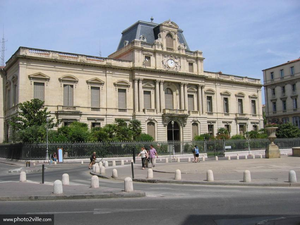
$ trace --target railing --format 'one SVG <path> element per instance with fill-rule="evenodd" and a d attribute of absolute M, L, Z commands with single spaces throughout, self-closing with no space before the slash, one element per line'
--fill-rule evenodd
<path fill-rule="evenodd" d="M 230 139 L 228 140 L 194 141 L 184 142 L 177 141 L 161 142 L 116 142 L 106 143 L 102 142 L 88 143 L 49 143 L 48 148 L 49 154 L 52 155 L 59 148 L 63 149 L 64 154 L 64 158 L 87 158 L 95 151 L 98 157 L 109 157 L 132 156 L 133 154 L 137 155 L 143 145 L 148 149 L 151 143 L 157 151 L 159 155 L 188 154 L 192 154 L 192 150 L 196 144 L 198 146 L 200 153 L 207 153 L 208 157 L 217 155 L 221 156 L 225 154 L 225 152 L 245 151 L 254 150 L 264 150 L 269 143 L 269 139 L 242 139 L 236 140 Z M 42 143 L 38 144 L 0 144 L 0 158 L 19 159 L 45 159 L 46 153 L 46 143 Z M 294 138 L 292 139 L 276 139 L 275 142 L 279 147 L 281 149 L 288 149 L 296 146 L 300 146 L 300 138 Z"/>

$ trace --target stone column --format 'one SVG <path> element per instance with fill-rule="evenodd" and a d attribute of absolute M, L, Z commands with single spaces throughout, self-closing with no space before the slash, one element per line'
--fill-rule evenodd
<path fill-rule="evenodd" d="M 204 114 L 204 86 L 201 86 L 201 102 L 202 114 Z"/>
<path fill-rule="evenodd" d="M 188 110 L 188 96 L 187 92 L 188 94 L 187 90 L 188 88 L 187 84 L 184 84 L 184 94 L 185 104 L 185 108 L 183 109 Z"/>
<path fill-rule="evenodd" d="M 156 90 L 155 88 L 156 94 L 156 112 L 159 113 L 160 111 L 160 105 L 159 98 L 160 100 L 159 95 L 159 82 L 160 81 L 156 80 Z"/>
<path fill-rule="evenodd" d="M 202 96 L 201 89 L 202 89 L 200 85 L 198 85 L 198 109 L 197 109 L 199 113 L 199 114 L 203 114 L 202 111 L 202 105 L 201 107 L 202 101 Z"/>
<path fill-rule="evenodd" d="M 164 88 L 164 81 L 160 81 L 160 92 L 161 106 L 161 111 L 163 114 L 163 110 L 165 109 L 165 103 Z"/>
<path fill-rule="evenodd" d="M 143 94 L 142 83 L 142 79 L 139 79 L 139 112 L 142 112 L 143 108 Z"/>
<path fill-rule="evenodd" d="M 180 86 L 180 90 L 181 104 L 181 108 L 180 109 L 184 110 L 184 92 L 183 85 L 185 84 L 181 83 Z"/>
<path fill-rule="evenodd" d="M 134 104 L 135 112 L 138 112 L 138 82 L 136 78 L 134 81 L 134 92 L 135 90 L 134 95 Z"/>

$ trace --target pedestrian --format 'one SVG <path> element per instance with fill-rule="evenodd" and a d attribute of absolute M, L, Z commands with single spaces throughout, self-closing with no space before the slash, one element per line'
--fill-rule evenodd
<path fill-rule="evenodd" d="M 158 155 L 156 149 L 152 146 L 154 145 L 150 145 L 149 155 L 151 164 L 152 164 L 152 167 L 155 167 L 155 157 L 156 155 L 158 159 Z"/>
<path fill-rule="evenodd" d="M 96 152 L 93 152 L 93 153 L 90 158 L 89 170 L 90 169 L 92 168 L 92 165 L 94 165 L 96 161 Z"/>
<path fill-rule="evenodd" d="M 147 152 L 147 157 L 145 161 L 145 167 L 148 168 L 148 164 L 150 159 L 149 154 L 150 156 L 149 149 L 145 148 L 145 149 Z"/>
<path fill-rule="evenodd" d="M 142 166 L 142 168 L 144 171 L 146 162 L 147 158 L 147 154 L 148 156 L 146 149 L 143 147 L 141 147 L 141 151 L 138 155 L 138 157 L 141 156 Z"/>
<path fill-rule="evenodd" d="M 194 152 L 195 155 L 194 162 L 197 163 L 199 159 L 199 149 L 197 145 L 195 145 L 194 150 L 195 154 Z"/>
<path fill-rule="evenodd" d="M 58 161 L 57 160 L 57 155 L 55 151 L 52 156 L 54 162 Z"/>

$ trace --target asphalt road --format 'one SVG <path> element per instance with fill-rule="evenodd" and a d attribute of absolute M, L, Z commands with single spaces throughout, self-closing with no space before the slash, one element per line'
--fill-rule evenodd
<path fill-rule="evenodd" d="M 217 186 L 181 185 L 171 184 L 154 184 L 134 183 L 135 190 L 142 190 L 146 192 L 147 198 L 129 199 L 116 199 L 52 201 L 0 202 L 0 214 L 44 214 L 54 214 L 54 224 L 81 224 L 85 225 L 92 224 L 140 224 L 167 224 L 180 224 L 184 225 L 191 224 L 228 224 L 232 225 L 239 224 L 269 224 L 300 224 L 300 189 L 291 187 L 286 188 L 280 187 L 239 187 Z M 73 182 L 90 185 L 90 176 L 86 166 L 71 166 L 62 170 L 59 166 L 54 169 L 46 170 L 45 177 L 45 181 L 52 182 L 57 179 L 61 179 L 62 173 L 66 172 L 73 178 Z M 9 174 L 3 171 L 14 166 L 1 164 L 0 182 L 19 179 L 19 174 Z M 101 180 L 100 185 L 107 187 L 113 187 L 122 189 L 124 184 L 120 181 Z M 41 181 L 41 173 L 35 173 L 27 174 L 27 179 L 34 181 Z"/>

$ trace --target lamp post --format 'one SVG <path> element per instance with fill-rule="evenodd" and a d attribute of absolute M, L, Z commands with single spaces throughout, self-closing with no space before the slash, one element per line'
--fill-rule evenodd
<path fill-rule="evenodd" d="M 46 121 L 46 161 L 50 160 L 49 159 L 48 148 L 48 125 L 49 119 L 47 116 Z"/>
<path fill-rule="evenodd" d="M 172 127 L 172 134 L 173 148 L 173 155 L 175 155 L 175 150 L 174 137 L 174 121 L 171 121 Z"/>

